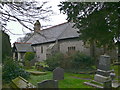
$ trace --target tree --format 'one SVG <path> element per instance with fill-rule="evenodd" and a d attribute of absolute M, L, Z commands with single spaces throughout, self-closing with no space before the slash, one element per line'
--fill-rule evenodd
<path fill-rule="evenodd" d="M 117 39 L 115 40 L 119 41 L 118 38 L 120 35 L 118 34 L 119 30 L 118 28 L 119 16 L 118 10 L 120 5 L 120 3 L 114 2 L 115 3 L 98 2 L 92 2 L 88 3 L 82 2 L 61 2 L 60 6 L 60 10 L 65 14 L 67 14 L 68 18 L 66 19 L 69 21 L 71 21 L 75 23 L 74 26 L 75 27 L 81 30 L 79 30 L 80 35 L 80 39 L 84 40 L 86 42 L 90 42 L 95 43 L 100 47 L 104 47 L 108 49 L 115 47 L 115 43 L 114 40 Z"/>
<path fill-rule="evenodd" d="M 4 60 L 6 57 L 10 57 L 12 55 L 11 48 L 10 37 L 9 39 L 8 33 L 7 35 L 4 31 L 0 31 L 0 38 L 2 41 L 2 59 L 4 64 Z"/>
<path fill-rule="evenodd" d="M 17 40 L 17 42 L 24 42 L 28 40 L 34 33 L 30 32 L 32 33 L 28 33 L 23 37 L 19 37 Z"/>
<path fill-rule="evenodd" d="M 33 28 L 31 28 L 27 25 L 30 24 L 28 25 L 33 25 L 35 20 L 43 20 L 45 21 L 50 19 L 48 17 L 53 14 L 52 9 L 51 11 L 51 6 L 46 6 L 47 4 L 47 2 L 43 2 L 39 3 L 37 1 L 33 1 L 29 0 L 31 1 L 14 2 L 5 2 L 0 0 L 0 15 L 1 15 L 0 19 L 1 25 L 3 28 L 3 29 L 8 31 L 11 32 L 11 31 L 6 28 L 7 21 L 8 22 L 12 21 L 16 21 L 18 22 L 26 28 L 32 31 L 33 31 Z"/>

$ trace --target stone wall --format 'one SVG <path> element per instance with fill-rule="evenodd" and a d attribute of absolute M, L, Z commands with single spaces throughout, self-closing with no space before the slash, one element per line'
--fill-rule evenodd
<path fill-rule="evenodd" d="M 37 61 L 47 60 L 46 59 L 46 53 L 47 47 L 50 45 L 48 44 L 42 44 L 44 45 L 40 45 L 34 46 L 35 52 L 36 50 Z M 41 46 L 43 48 L 43 52 L 41 52 Z"/>
<path fill-rule="evenodd" d="M 65 40 L 59 41 L 59 51 L 63 53 L 67 53 L 68 51 L 68 47 L 70 47 L 75 46 L 75 50 L 78 51 L 82 52 L 88 55 L 90 55 L 89 48 L 85 48 L 82 41 L 74 39 L 70 39 L 72 40 Z M 35 52 L 36 50 L 36 55 L 39 61 L 46 60 L 47 48 L 48 48 L 50 44 L 54 44 L 53 43 L 49 43 L 47 44 L 46 44 L 34 46 Z M 43 47 L 43 53 L 41 53 L 41 47 Z"/>
<path fill-rule="evenodd" d="M 67 53 L 68 51 L 68 47 L 75 47 L 75 51 L 79 51 L 85 54 L 90 56 L 90 48 L 85 46 L 83 42 L 81 41 L 83 40 L 73 39 L 66 39 L 68 40 L 64 40 L 58 41 L 59 45 L 59 51 L 63 53 Z M 36 50 L 36 55 L 38 59 L 38 61 L 46 60 L 47 49 L 49 46 L 50 45 L 54 43 L 48 43 L 46 44 L 45 44 L 34 46 L 35 52 Z M 103 49 L 101 48 L 95 48 L 95 51 L 96 57 L 100 57 L 99 56 L 104 54 L 103 51 Z M 108 55 L 109 55 L 113 58 L 115 58 L 116 54 L 116 51 L 114 50 L 112 51 L 110 51 Z M 43 46 L 43 51 L 41 54 L 41 49 Z"/>
<path fill-rule="evenodd" d="M 63 53 L 67 53 L 68 51 L 68 47 L 74 47 L 75 45 L 75 50 L 78 51 L 79 51 L 88 55 L 90 55 L 90 49 L 85 47 L 83 42 L 81 41 L 83 40 L 72 39 L 68 39 L 70 40 L 66 40 L 60 41 L 60 51 Z"/>

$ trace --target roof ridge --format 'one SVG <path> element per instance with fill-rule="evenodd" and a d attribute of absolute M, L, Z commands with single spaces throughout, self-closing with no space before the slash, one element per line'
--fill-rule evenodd
<path fill-rule="evenodd" d="M 58 24 L 45 29 L 39 31 L 39 33 L 42 32 L 44 33 L 45 30 L 50 30 L 48 29 L 52 28 L 65 24 L 70 22 L 64 22 L 59 24 Z M 35 33 L 34 32 L 31 36 L 31 37 L 27 38 L 29 39 L 24 42 L 27 42 Z M 31 42 L 31 44 L 32 44 L 32 43 Z"/>
<path fill-rule="evenodd" d="M 15 44 L 31 44 L 33 43 L 29 43 L 19 42 L 15 42 Z"/>
<path fill-rule="evenodd" d="M 59 26 L 70 22 L 65 22 L 63 23 L 62 23 L 52 26 L 42 30 L 41 31 L 47 30 L 51 28 Z"/>

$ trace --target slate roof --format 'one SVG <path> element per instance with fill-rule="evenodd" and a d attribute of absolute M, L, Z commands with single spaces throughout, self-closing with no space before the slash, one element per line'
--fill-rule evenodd
<path fill-rule="evenodd" d="M 73 24 L 71 23 L 65 22 L 67 23 L 64 23 L 51 27 L 40 31 L 40 34 L 38 33 L 33 33 L 35 34 L 31 36 L 31 38 L 26 42 L 28 43 L 32 43 L 32 45 L 36 45 L 46 43 L 52 42 L 57 40 L 66 39 L 79 37 L 79 34 L 77 33 L 78 29 L 76 29 L 72 28 Z M 43 34 L 45 36 L 42 36 Z M 40 35 L 41 33 L 42 35 Z"/>
<path fill-rule="evenodd" d="M 23 43 L 15 42 L 14 44 L 14 48 L 16 48 L 16 51 L 19 52 L 34 52 L 33 47 L 32 49 L 31 43 Z"/>

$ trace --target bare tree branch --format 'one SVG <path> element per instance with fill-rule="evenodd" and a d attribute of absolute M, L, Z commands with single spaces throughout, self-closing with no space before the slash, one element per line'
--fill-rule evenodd
<path fill-rule="evenodd" d="M 25 1 L 23 2 L 13 2 L 15 3 L 9 2 L 0 2 L 0 15 L 3 17 L 0 17 L 0 22 L 2 23 L 1 25 L 5 27 L 5 24 L 8 24 L 6 23 L 12 21 L 16 21 L 18 22 L 23 26 L 31 31 L 33 31 L 33 28 L 28 27 L 27 24 L 31 25 L 32 26 L 34 24 L 35 20 L 40 20 L 49 21 L 49 16 L 53 14 L 53 11 L 51 10 L 51 6 L 46 6 L 44 9 L 43 5 L 44 6 L 48 3 L 46 2 L 39 3 L 36 1 Z"/>

